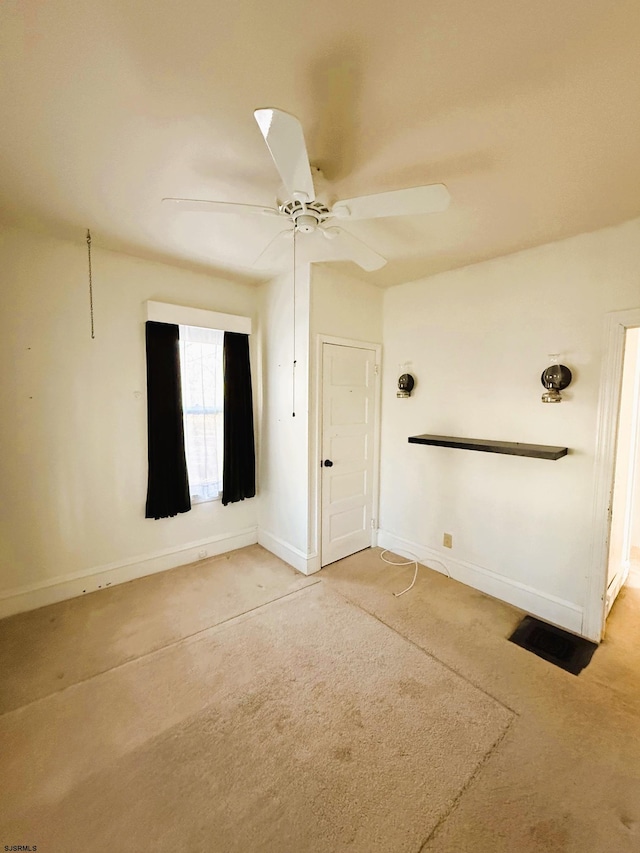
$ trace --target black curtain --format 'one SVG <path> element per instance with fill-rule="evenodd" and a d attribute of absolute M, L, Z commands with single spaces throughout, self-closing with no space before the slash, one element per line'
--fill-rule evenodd
<path fill-rule="evenodd" d="M 179 327 L 175 325 L 148 321 L 146 325 L 148 442 L 148 488 L 146 506 L 146 517 L 155 519 L 171 517 L 191 509 L 185 452 L 179 352 Z"/>
<path fill-rule="evenodd" d="M 222 504 L 225 505 L 255 496 L 255 459 L 252 393 L 249 353 L 249 335 L 239 333 L 225 332 L 223 352 L 224 366 L 224 455 Z"/>

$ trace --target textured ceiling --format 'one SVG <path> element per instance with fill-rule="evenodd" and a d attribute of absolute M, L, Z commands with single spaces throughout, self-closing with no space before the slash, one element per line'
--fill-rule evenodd
<path fill-rule="evenodd" d="M 556 0 L 523 4 L 509 0 L 406 0 L 393 4 L 379 0 L 235 0 L 228 2 L 157 0 L 5 0 L 0 6 L 0 215 L 3 220 L 82 240 L 89 226 L 96 244 L 248 281 L 265 278 L 250 266 L 281 225 L 268 219 L 180 212 L 159 204 L 165 195 L 271 205 L 280 183 L 253 116 L 255 107 L 274 106 L 296 114 L 304 126 L 310 160 L 325 173 L 324 195 L 335 199 L 436 182 L 447 184 L 453 201 L 446 213 L 351 223 L 349 229 L 390 260 L 385 268 L 372 274 L 344 262 L 338 267 L 384 287 L 640 216 L 640 4 L 635 0 Z"/>

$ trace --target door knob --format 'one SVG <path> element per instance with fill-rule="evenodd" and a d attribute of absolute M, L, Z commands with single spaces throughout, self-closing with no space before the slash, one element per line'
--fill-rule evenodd
<path fill-rule="evenodd" d="M 332 460 L 328 459 L 326 459 L 323 464 L 325 468 L 326 467 L 330 467 L 329 468 L 333 466 L 333 464 Z"/>

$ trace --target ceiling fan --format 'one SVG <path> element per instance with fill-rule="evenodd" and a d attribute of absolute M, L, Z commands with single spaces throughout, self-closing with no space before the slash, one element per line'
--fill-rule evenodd
<path fill-rule="evenodd" d="M 276 236 L 255 261 L 257 267 L 278 244 L 299 234 L 304 235 L 306 241 L 317 241 L 309 247 L 311 257 L 317 249 L 318 260 L 351 260 L 368 272 L 385 266 L 386 259 L 345 229 L 335 224 L 335 220 L 344 222 L 388 217 L 417 215 L 444 211 L 449 205 L 450 197 L 447 188 L 442 184 L 415 187 L 337 201 L 330 207 L 317 199 L 302 127 L 297 117 L 278 109 L 269 108 L 255 110 L 254 115 L 284 186 L 287 197 L 283 202 L 276 200 L 275 207 L 197 199 L 163 198 L 164 202 L 186 211 L 278 217 L 287 221 L 287 228 Z"/>

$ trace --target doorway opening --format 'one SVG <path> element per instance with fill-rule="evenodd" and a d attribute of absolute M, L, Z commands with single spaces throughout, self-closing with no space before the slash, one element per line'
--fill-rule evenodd
<path fill-rule="evenodd" d="M 628 356 L 632 346 L 633 336 L 630 346 L 626 349 L 627 333 L 640 328 L 640 307 L 608 313 L 605 318 L 603 357 L 598 407 L 594 467 L 594 494 L 591 545 L 591 558 L 582 623 L 581 636 L 598 643 L 603 639 L 607 613 L 615 599 L 616 583 L 619 591 L 624 575 L 624 565 L 618 570 L 612 569 L 614 577 L 609 578 L 611 527 L 613 505 L 618 425 L 621 421 L 620 410 L 625 348 Z"/>
<path fill-rule="evenodd" d="M 609 614 L 622 586 L 640 587 L 640 327 L 625 329 L 624 349 L 616 434 L 613 486 L 610 508 L 611 517 L 607 569 L 607 583 L 605 599 L 605 619 Z"/>

